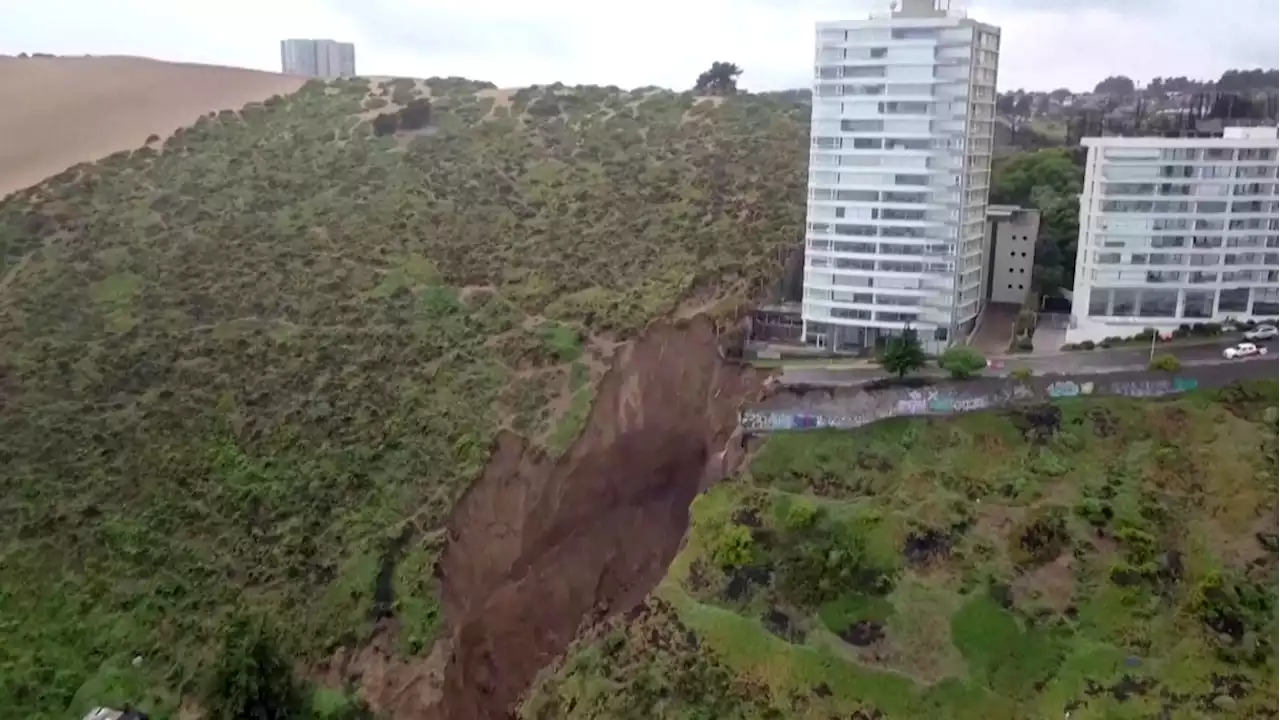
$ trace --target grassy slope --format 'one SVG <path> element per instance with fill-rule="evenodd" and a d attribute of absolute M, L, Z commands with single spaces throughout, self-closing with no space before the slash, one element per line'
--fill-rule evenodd
<path fill-rule="evenodd" d="M 688 544 L 639 618 L 611 623 L 578 642 L 559 669 L 546 673 L 524 707 L 526 718 L 625 718 L 1063 718 L 1204 717 L 1276 717 L 1276 569 L 1277 385 L 1271 382 L 1164 402 L 1082 398 L 1012 414 L 989 412 L 942 420 L 891 421 L 854 433 L 824 432 L 772 436 L 743 475 L 698 499 Z"/>
<path fill-rule="evenodd" d="M 484 464 L 491 436 L 504 424 L 559 452 L 577 435 L 611 340 L 626 337 L 697 289 L 738 300 L 768 283 L 802 221 L 806 112 L 777 98 L 742 97 L 717 105 L 664 91 L 551 87 L 503 94 L 476 82 L 428 80 L 435 109 L 433 132 L 376 139 L 361 107 L 411 98 L 415 82 L 311 84 L 294 96 L 205 119 L 164 144 L 77 168 L 0 203 L 0 468 L 0 715 L 60 719 L 91 704 L 133 701 L 163 717 L 199 686 L 218 629 L 229 611 L 243 605 L 285 620 L 299 658 L 321 658 L 338 643 L 358 643 L 370 633 L 381 573 L 395 582 L 403 653 L 426 653 L 438 628 L 438 609 L 430 571 L 450 506 Z"/>

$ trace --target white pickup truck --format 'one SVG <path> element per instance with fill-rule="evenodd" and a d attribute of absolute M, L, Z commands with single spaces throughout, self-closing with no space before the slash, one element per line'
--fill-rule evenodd
<path fill-rule="evenodd" d="M 1260 348 L 1252 342 L 1243 342 L 1231 347 L 1224 349 L 1222 354 L 1225 359 L 1232 359 L 1245 358 L 1260 355 L 1266 355 L 1267 348 Z"/>

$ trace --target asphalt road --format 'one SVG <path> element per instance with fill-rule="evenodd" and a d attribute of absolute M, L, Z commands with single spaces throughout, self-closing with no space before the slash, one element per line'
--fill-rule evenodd
<path fill-rule="evenodd" d="M 1004 376 L 1019 368 L 1029 369 L 1037 375 L 1062 373 L 1093 373 L 1142 370 L 1148 367 L 1150 348 L 1133 348 L 1071 352 L 1039 357 L 1011 357 L 994 360 L 1001 366 L 986 369 L 984 375 Z M 878 368 L 842 368 L 784 367 L 780 379 L 783 384 L 833 386 L 860 384 L 884 376 L 883 371 Z M 1157 347 L 1156 354 L 1172 354 L 1185 365 L 1199 365 L 1228 362 L 1241 362 L 1241 360 L 1225 360 L 1221 354 L 1223 349 L 1234 344 L 1236 340 L 1226 340 L 1216 345 Z M 1278 346 L 1275 340 L 1258 344 L 1266 349 L 1271 362 L 1277 362 Z M 943 375 L 935 366 L 921 374 Z"/>

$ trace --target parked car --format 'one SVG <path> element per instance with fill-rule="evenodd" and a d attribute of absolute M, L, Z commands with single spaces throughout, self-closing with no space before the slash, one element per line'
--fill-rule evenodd
<path fill-rule="evenodd" d="M 1260 348 L 1250 342 L 1243 342 L 1225 349 L 1222 354 L 1224 358 L 1229 359 L 1245 358 L 1253 356 L 1266 354 L 1266 348 Z"/>
<path fill-rule="evenodd" d="M 1245 340 L 1254 342 L 1272 340 L 1276 339 L 1280 334 L 1275 326 L 1267 325 L 1260 325 L 1244 333 Z"/>

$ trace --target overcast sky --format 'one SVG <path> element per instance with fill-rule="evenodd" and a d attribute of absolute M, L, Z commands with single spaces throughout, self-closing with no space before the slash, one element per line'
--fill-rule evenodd
<path fill-rule="evenodd" d="M 543 83 L 687 86 L 716 59 L 734 62 L 746 70 L 739 84 L 754 91 L 810 86 L 815 20 L 857 19 L 887 8 L 887 0 L 650 0 L 630 3 L 571 0 L 223 0 L 208 2 L 164 0 L 0 0 L 0 54 L 38 51 L 59 54 L 119 54 L 279 70 L 279 40 L 288 37 L 327 37 L 356 43 L 357 72 L 368 75 L 463 76 L 509 86 Z M 1143 84 L 1155 76 L 1215 78 L 1228 68 L 1276 67 L 1280 62 L 1280 4 L 1275 0 L 954 0 L 974 18 L 1003 28 L 999 76 L 1000 89 L 1089 89 L 1108 74 L 1126 74 Z"/>

